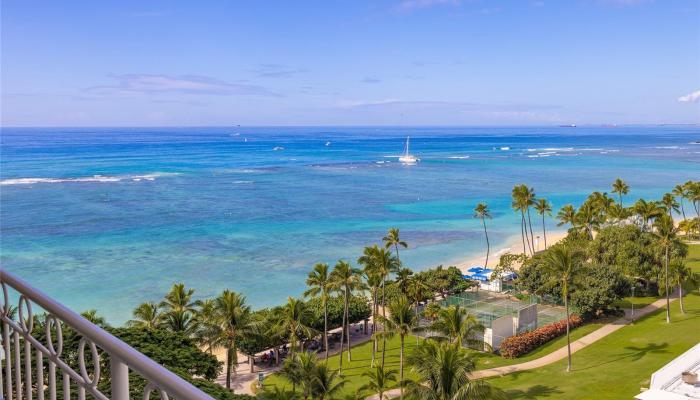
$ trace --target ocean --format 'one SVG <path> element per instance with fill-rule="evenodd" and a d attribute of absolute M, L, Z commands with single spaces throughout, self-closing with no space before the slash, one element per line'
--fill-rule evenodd
<path fill-rule="evenodd" d="M 578 204 L 592 191 L 609 191 L 613 179 L 620 177 L 632 187 L 624 202 L 629 205 L 639 197 L 658 198 L 677 184 L 700 176 L 700 126 L 660 126 L 656 127 L 567 127 L 433 128 L 346 127 L 114 128 L 3 128 L 0 132 L 0 258 L 2 265 L 76 311 L 95 309 L 111 323 L 120 324 L 129 319 L 133 307 L 146 300 L 159 301 L 173 283 L 182 282 L 195 289 L 197 298 L 216 296 L 224 287 L 242 292 L 253 307 L 273 306 L 303 292 L 306 275 L 315 262 L 335 263 L 339 259 L 355 261 L 364 246 L 379 242 L 389 227 L 398 227 L 410 248 L 401 254 L 405 265 L 417 270 L 467 259 L 486 250 L 480 221 L 471 216 L 477 202 L 487 202 L 494 218 L 487 221 L 493 254 L 519 233 L 519 218 L 510 208 L 510 192 L 514 184 L 526 183 L 553 203 L 555 210 L 568 203 Z M 411 137 L 411 152 L 422 160 L 416 166 L 398 163 L 407 136 Z M 548 229 L 555 229 L 556 220 L 547 218 Z M 534 228 L 540 230 L 540 218 L 534 218 Z"/>

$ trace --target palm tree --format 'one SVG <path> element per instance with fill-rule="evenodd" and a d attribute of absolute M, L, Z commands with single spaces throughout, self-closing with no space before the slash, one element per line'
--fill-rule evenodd
<path fill-rule="evenodd" d="M 487 252 L 486 256 L 485 267 L 488 267 L 488 262 L 490 250 L 490 244 L 486 226 L 485 219 L 490 219 L 491 217 L 490 211 L 488 208 L 487 204 L 483 203 L 478 203 L 474 210 L 474 218 L 480 218 L 482 221 L 487 247 Z"/>
<path fill-rule="evenodd" d="M 689 181 L 684 184 L 684 186 L 686 189 L 687 196 L 687 200 L 692 204 L 694 209 L 695 209 L 698 221 L 700 222 L 700 182 Z M 698 223 L 698 235 L 700 238 L 700 223 Z"/>
<path fill-rule="evenodd" d="M 440 313 L 443 308 L 438 302 L 432 302 L 428 304 L 427 304 L 423 311 L 423 316 L 427 319 L 432 322 L 436 321 Z"/>
<path fill-rule="evenodd" d="M 420 400 L 474 400 L 497 399 L 506 398 L 500 390 L 492 387 L 486 380 L 471 380 L 469 375 L 475 368 L 475 358 L 464 349 L 454 344 L 431 341 L 424 341 L 421 345 L 416 347 L 407 359 L 418 379 L 407 381 L 407 393 L 410 398 Z"/>
<path fill-rule="evenodd" d="M 309 289 L 304 292 L 304 296 L 320 296 L 324 315 L 324 323 L 323 340 L 325 352 L 325 359 L 328 359 L 329 354 L 328 339 L 328 314 L 327 303 L 332 286 L 330 277 L 328 264 L 322 263 L 317 263 L 309 274 L 306 283 Z"/>
<path fill-rule="evenodd" d="M 349 314 L 349 299 L 353 291 L 363 289 L 363 284 L 361 278 L 362 271 L 353 267 L 348 263 L 342 260 L 337 262 L 330 276 L 333 289 L 342 292 L 344 299 L 344 309 L 341 339 L 340 370 L 342 370 L 343 339 L 346 334 L 347 338 L 348 362 L 352 361 L 350 343 Z"/>
<path fill-rule="evenodd" d="M 228 290 L 224 290 L 221 295 L 214 299 L 215 313 L 215 320 L 218 322 L 220 335 L 217 339 L 214 345 L 226 348 L 226 388 L 231 390 L 231 378 L 233 366 L 238 364 L 238 343 L 242 338 L 256 333 L 256 324 L 253 319 L 253 315 L 249 306 L 245 304 L 245 297 L 238 293 Z"/>
<path fill-rule="evenodd" d="M 308 325 L 308 321 L 312 318 L 311 312 L 303 301 L 289 296 L 286 304 L 279 309 L 276 318 L 276 322 L 272 328 L 275 331 L 281 331 L 286 332 L 289 339 L 290 347 L 290 352 L 293 356 L 296 351 L 301 338 L 313 336 L 314 330 Z"/>
<path fill-rule="evenodd" d="M 660 202 L 672 218 L 674 210 L 677 214 L 680 211 L 678 202 L 675 197 L 672 193 L 665 193 Z"/>
<path fill-rule="evenodd" d="M 680 206 L 683 219 L 685 221 L 686 217 L 684 209 L 684 199 L 685 199 L 687 195 L 687 191 L 685 187 L 684 186 L 679 184 L 680 185 L 676 185 L 672 191 L 672 194 L 679 198 L 680 200 Z"/>
<path fill-rule="evenodd" d="M 407 243 L 401 240 L 399 234 L 399 228 L 390 228 L 387 235 L 382 238 L 382 240 L 385 244 L 385 248 L 389 249 L 393 246 L 396 253 L 396 258 L 400 265 L 399 247 L 407 248 Z"/>
<path fill-rule="evenodd" d="M 375 246 L 365 248 L 362 256 L 358 258 L 358 263 L 365 266 L 365 268 L 370 268 L 373 272 L 375 274 L 381 277 L 381 294 L 382 314 L 383 318 L 386 318 L 386 293 L 385 289 L 386 285 L 386 280 L 390 273 L 397 272 L 400 265 L 399 259 L 393 257 L 387 250 L 374 245 Z M 382 365 L 384 365 L 386 344 L 386 339 L 383 340 L 382 357 Z"/>
<path fill-rule="evenodd" d="M 346 380 L 341 378 L 340 371 L 330 369 L 325 362 L 317 364 L 312 374 L 311 395 L 314 399 L 322 400 L 332 398 L 341 391 L 347 382 Z"/>
<path fill-rule="evenodd" d="M 569 299 L 569 295 L 571 287 L 582 272 L 581 254 L 565 245 L 555 246 L 546 253 L 543 262 L 544 267 L 549 276 L 550 285 L 560 284 L 561 288 L 561 294 L 564 302 L 566 315 L 567 353 L 568 357 L 567 372 L 570 372 L 571 368 L 570 324 Z"/>
<path fill-rule="evenodd" d="M 676 258 L 670 264 L 670 271 L 671 279 L 678 288 L 679 294 L 679 300 L 681 313 L 685 313 L 683 301 L 683 285 L 688 283 L 694 286 L 698 286 L 700 283 L 700 274 L 694 273 L 691 268 L 685 265 L 682 259 Z"/>
<path fill-rule="evenodd" d="M 534 206 L 537 213 L 542 216 L 543 235 L 545 248 L 547 250 L 546 226 L 545 225 L 545 216 L 547 215 L 551 216 L 552 208 L 550 203 L 544 198 L 538 198 Z"/>
<path fill-rule="evenodd" d="M 612 193 L 617 193 L 619 197 L 619 203 L 621 207 L 623 206 L 622 197 L 624 195 L 628 194 L 629 190 L 629 186 L 621 179 L 617 178 L 614 182 L 612 186 Z"/>
<path fill-rule="evenodd" d="M 635 213 L 639 216 L 642 222 L 642 230 L 646 230 L 648 224 L 650 220 L 657 217 L 662 214 L 664 214 L 664 210 L 659 206 L 657 202 L 652 201 L 648 202 L 643 199 L 639 199 L 634 205 L 634 209 Z"/>
<path fill-rule="evenodd" d="M 485 331 L 485 326 L 472 314 L 468 313 L 466 309 L 458 305 L 441 308 L 438 313 L 437 318 L 432 324 L 430 329 L 441 334 L 439 337 L 445 338 L 451 343 L 455 343 L 460 347 L 464 344 L 471 346 L 483 346 L 484 341 L 474 338 Z"/>
<path fill-rule="evenodd" d="M 527 215 L 530 234 L 530 242 L 532 249 L 532 253 L 533 255 L 535 250 L 534 247 L 534 238 L 530 213 L 530 207 L 534 206 L 536 199 L 534 189 L 523 185 L 524 187 L 522 190 L 524 203 L 526 207 L 526 211 Z"/>
<path fill-rule="evenodd" d="M 523 244 L 523 253 L 527 253 L 527 249 L 529 249 L 531 253 L 534 253 L 531 246 L 530 239 L 530 235 L 528 235 L 528 227 L 526 217 L 525 219 L 526 211 L 529 216 L 529 208 L 534 200 L 534 194 L 528 186 L 524 185 L 516 185 L 512 190 L 512 207 L 516 212 L 520 212 L 521 216 L 521 233 Z"/>
<path fill-rule="evenodd" d="M 310 352 L 302 351 L 294 354 L 294 358 L 296 359 L 296 365 L 299 370 L 299 373 L 301 377 L 302 394 L 304 399 L 308 399 L 312 394 L 315 377 L 315 371 L 318 365 L 317 355 Z"/>
<path fill-rule="evenodd" d="M 557 215 L 557 219 L 560 221 L 556 226 L 562 226 L 566 224 L 570 224 L 575 230 L 576 226 L 576 215 L 577 211 L 575 207 L 571 204 L 567 204 L 561 208 Z"/>
<path fill-rule="evenodd" d="M 677 228 L 674 225 L 673 219 L 669 216 L 664 214 L 657 218 L 654 222 L 655 233 L 658 238 L 660 243 L 664 249 L 665 253 L 664 258 L 665 282 L 666 310 L 666 317 L 667 323 L 670 323 L 670 304 L 669 281 L 669 249 L 672 242 L 675 238 L 677 232 Z"/>
<path fill-rule="evenodd" d="M 371 330 L 372 334 L 376 331 L 377 325 L 376 321 L 379 307 L 379 293 L 382 283 L 382 276 L 378 275 L 377 268 L 371 263 L 364 265 L 363 274 L 371 293 L 372 301 L 372 315 L 374 319 Z M 373 337 L 373 343 L 371 361 L 371 366 L 374 366 L 377 349 L 377 341 L 376 337 Z"/>
<path fill-rule="evenodd" d="M 279 372 L 279 374 L 290 382 L 292 386 L 293 393 L 296 393 L 296 389 L 297 385 L 301 385 L 304 379 L 302 375 L 302 369 L 296 356 L 292 355 L 284 360 L 282 367 Z"/>
<path fill-rule="evenodd" d="M 586 201 L 579 208 L 575 217 L 578 227 L 588 235 L 589 239 L 593 239 L 593 230 L 599 227 L 601 219 L 601 215 L 600 210 L 596 209 L 595 203 L 590 201 Z"/>
<path fill-rule="evenodd" d="M 391 337 L 398 334 L 400 340 L 400 372 L 401 398 L 403 398 L 404 364 L 404 347 L 405 337 L 411 333 L 416 326 L 418 321 L 412 309 L 410 302 L 403 294 L 389 303 L 389 318 L 382 318 L 382 323 L 386 329 L 380 334 L 384 337 Z"/>
<path fill-rule="evenodd" d="M 161 318 L 158 305 L 152 302 L 144 302 L 135 308 L 132 313 L 134 319 L 127 321 L 126 324 L 129 327 L 151 330 L 156 329 L 160 324 Z"/>
<path fill-rule="evenodd" d="M 395 282 L 399 289 L 403 295 L 408 295 L 409 286 L 413 272 L 410 268 L 399 268 L 396 273 L 396 277 Z"/>
<path fill-rule="evenodd" d="M 217 307 L 214 299 L 206 299 L 201 302 L 196 318 L 197 322 L 197 330 L 194 334 L 200 345 L 205 346 L 207 351 L 212 354 L 217 339 L 221 334 L 221 327 L 218 320 Z"/>
<path fill-rule="evenodd" d="M 188 335 L 192 333 L 196 328 L 196 321 L 194 317 L 200 302 L 193 300 L 194 289 L 186 289 L 184 283 L 180 283 L 174 285 L 159 306 L 164 312 L 162 317 L 165 325 L 170 329 L 177 332 L 183 332 Z"/>
<path fill-rule="evenodd" d="M 392 387 L 392 383 L 396 380 L 396 370 L 387 370 L 381 366 L 377 366 L 364 372 L 362 375 L 365 379 L 366 383 L 359 388 L 360 391 L 367 391 L 377 394 L 379 400 L 385 400 L 385 396 L 384 393 Z"/>

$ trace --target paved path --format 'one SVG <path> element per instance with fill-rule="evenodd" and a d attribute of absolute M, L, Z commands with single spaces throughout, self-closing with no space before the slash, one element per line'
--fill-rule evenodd
<path fill-rule="evenodd" d="M 572 354 L 618 330 L 632 322 L 657 310 L 665 308 L 667 299 L 663 298 L 656 301 L 641 309 L 635 310 L 634 319 L 631 315 L 631 310 L 625 310 L 625 316 L 596 330 L 589 334 L 571 343 L 571 350 Z M 500 376 L 512 373 L 534 369 L 554 363 L 567 357 L 567 346 L 563 347 L 540 358 L 523 363 L 497 367 L 476 371 L 471 374 L 471 378 L 478 379 Z M 384 393 L 387 398 L 399 397 L 400 393 L 398 389 L 394 389 Z M 367 400 L 378 400 L 378 396 L 374 395 L 367 398 Z M 670 301 L 674 301 L 678 298 L 676 294 Z"/>

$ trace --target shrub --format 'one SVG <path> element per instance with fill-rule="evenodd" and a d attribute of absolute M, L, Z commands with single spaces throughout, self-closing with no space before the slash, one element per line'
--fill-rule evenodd
<path fill-rule="evenodd" d="M 501 343 L 500 352 L 501 356 L 505 358 L 516 358 L 528 353 L 547 342 L 556 338 L 566 333 L 566 319 L 547 325 L 543 326 L 534 330 L 507 338 Z M 579 326 L 584 322 L 578 315 L 571 315 L 569 320 L 571 328 Z"/>

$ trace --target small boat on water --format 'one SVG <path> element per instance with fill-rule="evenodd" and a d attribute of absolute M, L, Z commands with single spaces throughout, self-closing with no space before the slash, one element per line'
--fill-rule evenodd
<path fill-rule="evenodd" d="M 331 144 L 330 140 L 329 142 L 328 140 L 325 144 L 326 147 L 330 146 Z"/>
<path fill-rule="evenodd" d="M 279 151 L 284 150 L 284 147 L 280 146 L 276 146 L 278 147 L 274 147 L 273 150 L 275 151 Z"/>
<path fill-rule="evenodd" d="M 406 164 L 414 164 L 421 160 L 420 159 L 410 154 L 409 148 L 410 144 L 410 137 L 407 137 L 407 139 L 405 145 L 404 153 L 400 158 L 399 156 L 399 161 Z"/>

